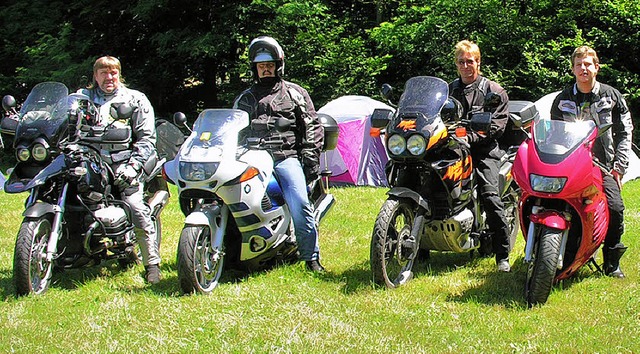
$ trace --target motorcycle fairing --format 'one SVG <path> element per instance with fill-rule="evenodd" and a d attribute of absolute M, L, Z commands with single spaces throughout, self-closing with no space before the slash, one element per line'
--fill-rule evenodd
<path fill-rule="evenodd" d="M 43 184 L 52 177 L 63 173 L 67 170 L 66 155 L 58 155 L 51 163 L 44 168 L 32 179 L 25 183 L 25 181 L 18 179 L 15 173 L 13 172 L 5 184 L 5 191 L 8 193 L 19 193 Z"/>
<path fill-rule="evenodd" d="M 523 230 L 528 230 L 531 221 L 536 225 L 544 225 L 560 230 L 568 230 L 568 240 L 562 269 L 556 274 L 555 280 L 566 279 L 576 272 L 595 253 L 606 237 L 609 211 L 602 185 L 602 171 L 592 163 L 591 144 L 598 134 L 594 121 L 564 122 L 566 121 L 535 119 L 532 131 L 533 138 L 524 142 L 518 149 L 512 172 L 515 181 L 522 186 L 523 192 L 519 205 L 521 211 L 520 220 Z M 559 193 L 546 193 L 531 190 L 529 177 L 532 173 L 549 177 L 568 177 L 565 185 Z M 534 204 L 546 209 L 534 216 L 531 212 Z M 567 211 L 571 214 L 571 222 L 560 220 Z M 525 240 L 528 235 L 524 232 Z"/>
<path fill-rule="evenodd" d="M 423 136 L 427 143 L 427 152 L 435 146 L 442 142 L 446 141 L 448 134 L 447 129 L 440 116 L 440 112 L 448 97 L 448 84 L 443 80 L 435 77 L 423 76 L 409 78 L 405 85 L 405 89 L 398 104 L 398 108 L 395 115 L 391 121 L 388 130 L 387 139 L 394 134 L 398 134 L 402 135 L 407 139 L 412 135 L 417 133 Z M 393 159 L 404 159 L 409 158 L 418 159 L 423 156 L 413 156 L 407 151 L 399 155 L 389 155 Z"/>

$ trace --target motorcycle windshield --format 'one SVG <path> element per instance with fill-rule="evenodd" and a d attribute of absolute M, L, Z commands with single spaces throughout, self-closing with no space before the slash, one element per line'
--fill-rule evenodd
<path fill-rule="evenodd" d="M 64 84 L 57 82 L 45 82 L 36 85 L 31 91 L 20 110 L 20 119 L 16 134 L 18 138 L 25 134 L 30 135 L 42 133 L 46 136 L 50 136 L 56 133 L 65 122 L 68 116 L 68 89 Z"/>
<path fill-rule="evenodd" d="M 249 125 L 249 121 L 248 114 L 244 111 L 236 109 L 206 109 L 200 113 L 193 127 L 193 131 L 183 145 L 181 155 L 181 160 L 186 162 L 193 161 L 202 161 L 205 159 L 212 161 L 227 158 L 235 158 L 238 142 L 238 136 L 240 131 Z"/>
<path fill-rule="evenodd" d="M 581 143 L 585 142 L 596 128 L 594 121 L 590 120 L 568 122 L 568 121 L 544 119 L 535 119 L 533 126 L 533 138 L 537 149 L 540 153 L 542 162 L 548 162 L 557 161 L 559 156 L 563 158 L 577 148 Z"/>
<path fill-rule="evenodd" d="M 398 116 L 401 117 L 406 114 L 414 114 L 417 112 L 421 113 L 430 121 L 439 116 L 440 111 L 449 96 L 448 84 L 443 80 L 435 77 L 425 76 L 411 77 L 406 83 L 404 91 L 398 103 Z"/>
<path fill-rule="evenodd" d="M 31 91 L 20 110 L 20 114 L 25 120 L 50 119 L 56 119 L 67 114 L 62 108 L 66 109 L 66 98 L 68 94 L 68 89 L 64 84 L 57 82 L 44 82 L 36 85 Z M 43 113 L 28 115 L 29 112 L 41 112 Z"/>

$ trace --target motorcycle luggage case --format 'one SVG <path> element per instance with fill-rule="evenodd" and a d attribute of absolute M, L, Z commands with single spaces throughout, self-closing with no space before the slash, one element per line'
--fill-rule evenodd
<path fill-rule="evenodd" d="M 519 146 L 527 137 L 526 133 L 514 125 L 513 119 L 520 120 L 521 125 L 524 130 L 529 131 L 534 119 L 540 115 L 536 107 L 532 102 L 526 101 L 513 100 L 509 102 L 509 111 L 512 117 L 508 121 L 507 125 L 503 134 L 500 138 L 500 145 L 505 146 Z"/>
<path fill-rule="evenodd" d="M 338 124 L 334 118 L 327 114 L 319 113 L 318 117 L 321 123 L 324 128 L 324 140 L 323 151 L 332 150 L 336 148 L 338 140 L 339 130 Z"/>

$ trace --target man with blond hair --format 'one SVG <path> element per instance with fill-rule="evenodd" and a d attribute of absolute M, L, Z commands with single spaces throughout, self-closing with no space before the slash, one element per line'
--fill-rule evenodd
<path fill-rule="evenodd" d="M 154 284 L 160 282 L 160 273 L 159 266 L 160 260 L 157 230 L 151 216 L 151 210 L 144 200 L 144 186 L 139 177 L 146 162 L 150 160 L 156 153 L 156 133 L 154 109 L 145 95 L 139 91 L 126 87 L 121 76 L 121 65 L 119 60 L 112 56 L 103 56 L 96 60 L 93 67 L 93 82 L 88 88 L 77 91 L 88 96 L 94 103 L 100 107 L 100 115 L 98 124 L 104 125 L 113 123 L 131 127 L 132 134 L 128 149 L 110 152 L 111 166 L 115 174 L 115 184 L 120 190 L 123 200 L 131 207 L 133 224 L 144 232 L 144 236 L 138 241 L 145 268 L 145 280 L 149 283 Z M 112 116 L 112 106 L 122 103 L 129 104 L 134 108 L 133 115 L 125 121 Z"/>
<path fill-rule="evenodd" d="M 495 255 L 498 272 L 510 272 L 509 254 L 510 246 L 509 241 L 510 229 L 504 211 L 504 206 L 499 193 L 499 181 L 500 159 L 505 152 L 500 149 L 497 139 L 503 134 L 508 121 L 508 105 L 509 99 L 505 90 L 498 84 L 482 76 L 480 71 L 481 57 L 480 50 L 477 44 L 468 40 L 463 40 L 456 44 L 454 52 L 454 62 L 457 68 L 458 78 L 449 84 L 450 95 L 461 103 L 463 110 L 463 117 L 469 118 L 472 113 L 490 111 L 492 115 L 491 128 L 489 132 L 483 133 L 468 131 L 467 140 L 471 147 L 473 161 L 475 173 L 478 178 L 478 184 L 480 195 L 487 217 L 487 224 L 492 234 L 492 250 Z M 489 92 L 493 92 L 501 96 L 501 101 L 497 108 L 493 107 L 485 107 L 485 97 Z"/>

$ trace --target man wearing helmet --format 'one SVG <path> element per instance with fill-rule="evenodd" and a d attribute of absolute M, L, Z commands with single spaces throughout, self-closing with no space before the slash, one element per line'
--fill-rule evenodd
<path fill-rule="evenodd" d="M 316 272 L 324 271 L 319 259 L 318 233 L 313 215 L 313 211 L 307 195 L 307 183 L 317 179 L 319 175 L 319 157 L 323 142 L 323 128 L 319 121 L 313 104 L 306 90 L 298 85 L 281 79 L 284 72 L 284 52 L 276 40 L 264 35 L 253 40 L 249 46 L 249 56 L 254 79 L 254 84 L 238 96 L 234 103 L 234 108 L 241 109 L 249 113 L 251 123 L 250 136 L 282 141 L 281 146 L 269 148 L 275 162 L 275 174 L 283 190 L 285 199 L 291 211 L 301 260 L 305 260 L 307 269 Z M 276 122 L 283 119 L 290 123 L 290 127 L 287 131 L 276 130 Z"/>
<path fill-rule="evenodd" d="M 509 255 L 509 227 L 506 222 L 503 203 L 498 190 L 499 180 L 500 159 L 503 152 L 499 147 L 497 140 L 504 132 L 508 119 L 508 96 L 505 90 L 498 84 L 480 75 L 480 65 L 481 57 L 479 47 L 474 42 L 463 40 L 456 44 L 454 55 L 455 63 L 459 77 L 449 84 L 450 94 L 462 104 L 464 118 L 475 112 L 492 111 L 491 131 L 485 134 L 469 131 L 467 137 L 468 141 L 472 148 L 472 156 L 482 200 L 487 217 L 487 224 L 493 233 L 492 244 L 492 249 L 495 254 L 498 270 L 504 272 L 510 272 Z M 501 96 L 501 102 L 496 109 L 485 107 L 485 97 L 489 92 L 493 92 Z"/>
<path fill-rule="evenodd" d="M 121 71 L 120 61 L 116 58 L 111 56 L 103 56 L 96 60 L 93 67 L 93 83 L 87 88 L 77 91 L 86 95 L 100 107 L 100 124 L 127 125 L 131 127 L 132 136 L 129 142 L 129 148 L 124 150 L 110 151 L 111 166 L 115 172 L 115 184 L 120 189 L 123 199 L 131 208 L 132 220 L 135 226 L 144 232 L 144 236 L 138 240 L 145 268 L 145 280 L 149 283 L 154 284 L 160 282 L 160 272 L 159 267 L 160 259 L 157 241 L 157 231 L 151 217 L 151 211 L 149 205 L 144 202 L 144 185 L 136 179 L 142 172 L 144 164 L 156 154 L 156 131 L 154 110 L 145 94 L 126 87 L 120 75 Z M 125 122 L 120 121 L 113 117 L 111 106 L 122 103 L 130 104 L 134 109 L 132 117 Z"/>

